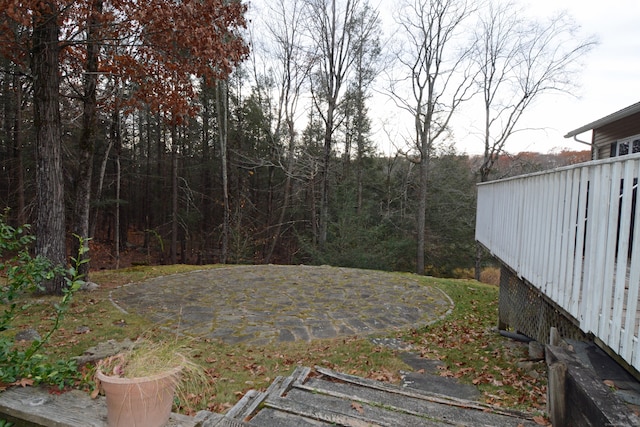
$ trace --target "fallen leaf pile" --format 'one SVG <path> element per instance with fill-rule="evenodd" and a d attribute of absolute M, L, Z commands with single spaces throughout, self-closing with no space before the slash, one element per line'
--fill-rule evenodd
<path fill-rule="evenodd" d="M 518 362 L 526 361 L 528 356 L 528 346 L 501 336 L 494 328 L 497 317 L 497 299 L 490 298 L 486 301 L 473 301 L 457 317 L 455 312 L 453 318 L 432 325 L 424 329 L 412 331 L 410 339 L 419 350 L 421 357 L 443 361 L 439 374 L 444 377 L 455 378 L 464 383 L 476 385 L 483 394 L 485 402 L 497 406 L 517 409 L 529 412 L 539 412 L 545 408 L 547 387 L 546 382 L 547 376 L 545 362 L 527 362 L 531 369 L 526 370 L 518 366 Z"/>

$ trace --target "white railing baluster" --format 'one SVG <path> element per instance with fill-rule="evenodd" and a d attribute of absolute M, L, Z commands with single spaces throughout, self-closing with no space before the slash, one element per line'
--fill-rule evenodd
<path fill-rule="evenodd" d="M 628 285 L 627 268 L 629 259 L 628 256 L 628 249 L 631 241 L 629 232 L 621 232 L 617 247 L 618 253 L 616 268 L 616 276 L 614 284 L 614 289 L 612 323 L 612 332 L 610 338 L 610 347 L 621 354 L 624 340 L 622 334 L 626 315 L 624 311 L 624 307 L 626 302 L 626 290 Z M 630 230 L 631 224 L 632 201 L 633 187 L 633 180 L 636 173 L 634 163 L 628 162 L 624 164 L 623 187 L 621 207 L 620 230 Z"/>
<path fill-rule="evenodd" d="M 566 275 L 559 280 L 559 286 L 565 286 L 569 288 L 566 292 L 567 300 L 564 306 L 574 318 L 577 318 L 578 299 L 574 294 L 574 290 L 580 286 L 580 280 L 575 276 L 577 230 L 579 218 L 578 212 L 579 208 L 580 192 L 580 181 L 581 169 L 572 169 L 569 173 L 570 184 L 568 189 L 570 201 L 569 209 L 566 214 L 565 223 L 567 226 L 566 233 L 568 234 L 566 256 L 562 261 L 567 263 L 566 270 Z M 579 290 L 575 293 L 580 294 Z"/>
<path fill-rule="evenodd" d="M 553 300 L 558 301 L 562 298 L 560 296 L 559 281 L 555 279 L 560 277 L 562 242 L 563 238 L 562 227 L 562 218 L 564 214 L 565 204 L 562 194 L 565 181 L 565 173 L 552 174 L 553 181 L 551 187 L 552 193 L 550 205 L 551 216 L 550 243 L 551 244 L 548 256 L 549 268 L 545 280 L 545 284 L 550 287 L 550 296 Z"/>
<path fill-rule="evenodd" d="M 553 263 L 550 257 L 555 255 L 552 250 L 554 246 L 553 223 L 554 225 L 552 211 L 557 211 L 554 198 L 554 174 L 540 176 L 541 183 L 539 191 L 541 194 L 541 199 L 543 204 L 542 209 L 543 213 L 541 217 L 542 224 L 546 224 L 538 235 L 539 243 L 538 254 L 539 252 L 538 263 L 535 268 L 539 273 L 539 278 L 542 291 L 547 295 L 551 295 L 552 291 L 549 278 L 552 273 Z"/>
<path fill-rule="evenodd" d="M 609 339 L 612 317 L 611 315 L 613 294 L 612 293 L 615 278 L 614 276 L 617 246 L 616 242 L 618 235 L 617 229 L 619 221 L 620 194 L 621 178 L 621 164 L 618 162 L 611 165 L 609 183 L 609 199 L 606 228 L 607 231 L 606 242 L 602 242 L 605 247 L 604 252 L 603 263 L 599 263 L 602 267 L 602 277 L 598 278 L 596 283 L 602 283 L 602 294 L 600 303 L 599 318 L 598 326 L 596 328 L 598 336 L 604 341 L 608 343 Z"/>
<path fill-rule="evenodd" d="M 523 278 L 537 288 L 576 319 L 584 332 L 593 333 L 635 368 L 640 370 L 640 318 L 638 314 L 640 289 L 640 208 L 637 195 L 637 179 L 640 175 L 640 154 L 611 159 L 606 159 L 500 181 L 479 184 L 476 223 L 476 239 Z"/>
<path fill-rule="evenodd" d="M 576 214 L 576 239 L 574 255 L 574 271 L 572 295 L 572 311 L 577 320 L 582 323 L 583 319 L 582 309 L 585 303 L 583 300 L 583 293 L 586 269 L 584 256 L 586 252 L 585 237 L 587 230 L 587 203 L 589 191 L 589 167 L 580 168 L 578 195 L 578 208 Z"/>
<path fill-rule="evenodd" d="M 603 173 L 602 168 L 591 168 L 591 173 L 589 199 L 587 211 L 587 234 L 591 237 L 585 239 L 586 250 L 585 253 L 585 276 L 583 280 L 583 293 L 582 297 L 585 302 L 582 307 L 582 321 L 581 326 L 588 330 L 592 330 L 594 323 L 597 324 L 597 314 L 594 310 L 594 298 L 599 297 L 600 288 L 596 284 L 598 270 L 601 264 L 597 261 L 603 258 L 600 249 L 604 240 L 604 227 L 600 226 L 603 220 L 603 207 L 601 203 L 598 203 L 604 193 L 602 186 Z"/>

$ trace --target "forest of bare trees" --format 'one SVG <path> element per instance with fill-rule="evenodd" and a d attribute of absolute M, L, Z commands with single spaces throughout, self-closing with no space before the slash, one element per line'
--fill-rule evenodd
<path fill-rule="evenodd" d="M 525 12 L 467 0 L 404 0 L 392 20 L 384 20 L 368 0 L 280 0 L 246 5 L 234 0 L 184 1 L 81 0 L 76 2 L 0 0 L 0 204 L 8 209 L 5 217 L 13 224 L 34 223 L 37 238 L 35 252 L 61 264 L 77 251 L 75 234 L 109 246 L 114 268 L 119 266 L 119 252 L 130 247 L 159 254 L 158 263 L 317 263 L 445 275 L 457 268 L 472 268 L 477 256 L 474 240 L 475 182 L 586 160 L 588 153 L 508 155 L 504 146 L 533 100 L 544 102 L 543 94 L 570 91 L 579 60 L 593 45 L 593 40 L 575 35 L 576 26 L 565 13 L 543 20 L 524 19 Z M 456 133 L 449 123 L 460 105 L 480 98 L 478 117 L 486 117 L 486 130 L 478 145 L 485 155 L 469 156 L 456 151 Z M 387 96 L 412 126 L 407 134 L 396 138 L 372 121 L 372 101 Z M 58 293 L 63 282 L 54 279 L 46 289 Z M 382 153 L 380 145 L 392 143 L 396 151 Z"/>

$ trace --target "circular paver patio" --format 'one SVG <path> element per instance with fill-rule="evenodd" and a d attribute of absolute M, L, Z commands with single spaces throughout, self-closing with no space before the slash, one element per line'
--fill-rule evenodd
<path fill-rule="evenodd" d="M 264 344 L 275 341 L 307 340 L 354 335 L 369 335 L 398 329 L 425 325 L 439 318 L 453 307 L 450 298 L 440 289 L 425 284 L 423 278 L 404 274 L 323 266 L 298 266 L 261 265 L 225 267 L 160 277 L 114 289 L 111 293 L 112 301 L 122 309 L 142 316 L 192 335 L 204 336 L 230 343 Z"/>

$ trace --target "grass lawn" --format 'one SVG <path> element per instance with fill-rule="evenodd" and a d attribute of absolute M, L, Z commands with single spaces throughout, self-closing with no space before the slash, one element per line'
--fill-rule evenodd
<path fill-rule="evenodd" d="M 501 337 L 496 330 L 498 288 L 470 280 L 437 279 L 425 276 L 423 284 L 438 287 L 447 293 L 456 306 L 447 318 L 423 328 L 399 331 L 388 335 L 412 343 L 418 353 L 427 358 L 443 360 L 444 366 L 439 375 L 458 378 L 462 382 L 477 385 L 487 403 L 539 414 L 544 409 L 546 390 L 546 367 L 543 362 L 517 365 L 527 357 L 527 346 Z M 373 345 L 367 337 L 354 337 L 308 342 L 278 343 L 261 347 L 225 344 L 217 341 L 198 337 L 179 337 L 181 343 L 189 347 L 189 357 L 202 366 L 206 375 L 206 384 L 182 396 L 178 410 L 191 415 L 200 408 L 222 413 L 230 407 L 249 389 L 265 389 L 277 375 L 288 375 L 297 366 L 321 366 L 347 373 L 384 381 L 399 382 L 399 370 L 409 370 L 395 350 Z M 121 313 L 109 300 L 109 291 L 117 286 L 157 276 L 217 266 L 175 266 L 134 267 L 115 271 L 95 271 L 90 279 L 102 286 L 97 291 L 76 293 L 70 310 L 44 352 L 53 360 L 80 355 L 85 349 L 110 339 L 136 338 L 141 335 L 166 339 L 171 333 L 135 315 Z M 32 327 L 42 333 L 52 324 L 53 306 L 60 298 L 36 296 L 28 298 L 31 305 L 13 322 L 14 329 L 4 333 L 14 334 L 19 330 Z M 83 369 L 87 382 L 84 387 L 90 388 L 94 369 L 89 365 Z"/>

